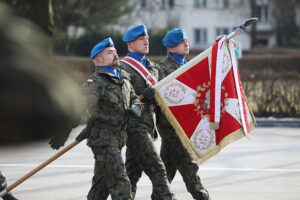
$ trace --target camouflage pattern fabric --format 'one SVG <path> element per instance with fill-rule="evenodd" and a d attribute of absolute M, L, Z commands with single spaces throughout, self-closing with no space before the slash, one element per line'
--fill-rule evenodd
<path fill-rule="evenodd" d="M 87 145 L 91 147 L 96 161 L 95 162 L 94 176 L 92 182 L 92 186 L 88 195 L 88 200 L 95 200 L 106 199 L 110 193 L 113 200 L 125 200 L 132 199 L 131 194 L 130 182 L 125 169 L 124 163 L 121 156 L 121 148 L 126 144 L 126 137 L 125 126 L 127 119 L 126 111 L 131 104 L 140 104 L 140 103 L 129 81 L 129 77 L 126 72 L 120 70 L 121 78 L 119 79 L 100 68 L 97 68 L 95 73 L 89 77 L 87 81 L 83 86 L 84 94 L 86 98 L 90 117 L 87 130 L 91 130 L 86 134 L 87 140 Z"/>
<path fill-rule="evenodd" d="M 152 136 L 154 129 L 155 120 L 154 106 L 152 102 L 143 99 L 144 107 L 141 118 L 138 119 L 129 117 L 127 130 L 128 138 L 127 142 L 126 161 L 126 168 L 131 184 L 133 197 L 134 197 L 137 189 L 137 183 L 141 177 L 143 170 L 151 180 L 153 187 L 151 198 L 157 200 L 170 200 L 175 198 L 170 189 L 166 174 L 166 170 L 161 159 L 154 146 Z M 133 69 L 128 65 L 122 62 L 120 67 L 130 74 L 130 80 L 134 88 L 137 95 L 141 95 L 143 90 L 147 87 L 145 80 Z M 151 73 L 158 79 L 163 74 L 158 65 L 148 60 L 147 61 L 147 70 Z"/>
<path fill-rule="evenodd" d="M 130 193 L 131 189 L 130 186 L 130 182 L 125 169 L 124 163 L 121 156 L 121 151 L 119 148 L 111 147 L 102 148 L 104 147 L 92 147 L 92 150 L 95 156 L 96 162 L 95 160 L 94 175 L 92 181 L 92 186 L 89 192 L 88 196 L 88 200 L 103 200 L 107 199 L 110 193 L 112 200 L 131 200 L 132 198 Z"/>
<path fill-rule="evenodd" d="M 0 170 L 0 191 L 4 190 L 7 186 L 6 178 L 1 172 Z"/>
<path fill-rule="evenodd" d="M 162 139 L 162 144 L 160 154 L 166 168 L 169 182 L 171 183 L 175 176 L 177 169 L 182 176 L 185 183 L 188 191 L 190 192 L 194 199 L 199 200 L 210 200 L 209 195 L 207 191 L 203 186 L 200 177 L 196 174 L 199 168 L 196 162 L 192 158 L 183 145 L 175 132 L 173 128 L 162 113 L 159 113 L 158 119 L 158 125 L 159 133 Z M 169 55 L 163 60 L 159 63 L 166 76 L 174 71 L 180 67 L 174 58 Z"/>

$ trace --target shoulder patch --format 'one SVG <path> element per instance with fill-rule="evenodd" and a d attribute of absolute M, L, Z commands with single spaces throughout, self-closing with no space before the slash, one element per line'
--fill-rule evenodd
<path fill-rule="evenodd" d="M 95 81 L 92 79 L 88 79 L 87 78 L 86 83 L 93 83 Z"/>

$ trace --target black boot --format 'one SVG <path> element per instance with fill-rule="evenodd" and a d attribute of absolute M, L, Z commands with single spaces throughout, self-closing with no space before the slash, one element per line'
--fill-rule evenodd
<path fill-rule="evenodd" d="M 15 198 L 11 193 L 8 193 L 2 197 L 3 199 L 4 200 L 19 200 Z"/>

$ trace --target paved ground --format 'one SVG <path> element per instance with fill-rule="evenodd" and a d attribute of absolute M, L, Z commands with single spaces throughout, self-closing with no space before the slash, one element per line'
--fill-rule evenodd
<path fill-rule="evenodd" d="M 213 200 L 300 200 L 300 128 L 293 128 L 275 127 L 273 128 L 256 128 L 253 133 L 254 139 L 250 140 L 244 138 L 226 147 L 216 156 L 200 166 L 201 169 L 199 173 L 203 182 L 209 191 Z M 89 189 L 93 172 L 93 160 L 92 155 L 88 147 L 83 142 L 47 167 L 13 190 L 13 193 L 21 200 L 81 200 L 86 199 L 86 195 Z M 46 141 L 11 147 L 0 147 L 0 168 L 8 178 L 9 185 L 55 153 L 55 151 L 50 149 Z M 183 182 L 181 176 L 177 174 L 172 184 L 172 188 L 176 195 L 178 200 L 192 200 L 192 198 L 186 190 Z M 137 200 L 143 200 L 150 199 L 151 190 L 151 183 L 145 174 L 138 184 Z M 70 140 L 67 143 L 71 142 L 81 127 L 79 127 L 71 136 Z M 158 140 L 157 147 L 161 144 Z"/>

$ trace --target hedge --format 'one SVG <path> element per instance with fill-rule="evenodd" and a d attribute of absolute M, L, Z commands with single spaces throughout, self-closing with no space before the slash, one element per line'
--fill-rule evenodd
<path fill-rule="evenodd" d="M 270 116 L 279 117 L 300 117 L 300 54 L 290 55 L 280 55 L 247 55 L 239 61 L 239 67 L 244 90 L 247 97 L 248 103 L 257 117 L 266 117 Z M 66 57 L 58 56 L 54 58 L 58 62 L 63 64 L 69 71 L 76 81 L 80 84 L 94 71 L 94 66 L 87 57 Z M 150 57 L 152 60 L 157 61 L 161 60 L 163 56 Z"/>

